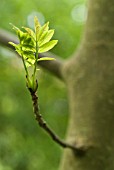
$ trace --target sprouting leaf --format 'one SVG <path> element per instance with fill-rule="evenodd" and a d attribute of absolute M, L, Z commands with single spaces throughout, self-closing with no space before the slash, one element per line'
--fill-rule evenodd
<path fill-rule="evenodd" d="M 43 58 L 39 58 L 38 61 L 42 61 L 49 60 L 55 60 L 55 58 L 47 57 L 41 57 Z"/>
<path fill-rule="evenodd" d="M 15 47 L 15 52 L 16 50 L 21 57 L 22 52 L 20 44 L 16 44 L 12 42 L 9 42 L 9 44 Z"/>
<path fill-rule="evenodd" d="M 36 51 L 36 49 L 30 44 L 31 45 L 24 44 L 22 45 L 20 46 L 22 46 L 22 50 L 25 51 L 29 51 L 35 53 Z"/>
<path fill-rule="evenodd" d="M 38 37 L 41 26 L 39 22 L 37 17 L 35 16 L 34 20 L 35 28 L 36 37 L 36 41 L 38 41 Z"/>
<path fill-rule="evenodd" d="M 40 47 L 38 52 L 41 53 L 49 51 L 51 49 L 57 44 L 58 40 L 54 40 L 50 41 L 46 43 Z"/>
<path fill-rule="evenodd" d="M 49 30 L 45 35 L 44 33 L 44 37 L 43 35 L 39 40 L 39 46 L 41 46 L 46 43 L 49 42 L 52 37 L 54 33 L 54 30 Z"/>
<path fill-rule="evenodd" d="M 26 59 L 26 58 L 30 59 L 34 59 L 35 61 L 35 57 L 32 52 L 28 51 L 23 51 L 22 50 L 21 55 L 23 55 L 23 58 Z"/>
<path fill-rule="evenodd" d="M 15 47 L 18 45 L 12 42 L 8 42 L 9 44 Z"/>
<path fill-rule="evenodd" d="M 17 34 L 21 44 L 22 44 L 27 35 L 27 33 L 25 33 L 20 30 L 18 30 Z"/>
<path fill-rule="evenodd" d="M 11 23 L 9 24 L 12 25 L 13 28 L 16 32 L 20 29 Z"/>
<path fill-rule="evenodd" d="M 36 64 L 36 61 L 54 60 L 55 60 L 54 58 L 46 57 L 41 58 L 37 59 L 38 53 L 41 53 L 46 52 L 53 48 L 57 43 L 59 41 L 55 40 L 50 41 L 54 33 L 54 31 L 53 29 L 49 30 L 49 22 L 48 22 L 42 26 L 40 24 L 37 18 L 37 17 L 34 18 L 35 32 L 29 28 L 27 27 L 22 27 L 24 30 L 24 32 L 17 27 L 12 24 L 14 30 L 15 30 L 19 40 L 19 44 L 16 44 L 12 42 L 9 42 L 15 49 L 18 53 L 23 59 L 25 63 L 25 70 L 27 70 L 26 67 L 32 66 Z M 26 73 L 28 74 L 27 71 Z"/>
<path fill-rule="evenodd" d="M 38 71 L 41 69 L 36 69 Z"/>
<path fill-rule="evenodd" d="M 27 68 L 33 65 L 30 64 L 32 63 L 30 63 L 27 61 L 25 61 L 26 66 Z"/>
<path fill-rule="evenodd" d="M 15 49 L 20 56 L 22 57 L 22 55 L 24 59 L 28 58 L 33 59 L 35 60 L 35 56 L 34 53 L 35 53 L 33 48 L 32 47 L 28 45 L 29 46 L 19 44 L 15 44 L 11 42 L 8 43 L 15 47 Z"/>
<path fill-rule="evenodd" d="M 43 35 L 44 37 L 45 33 L 46 35 L 49 29 L 49 22 L 47 22 L 47 23 L 43 25 L 40 29 L 38 37 L 38 41 L 40 41 L 40 38 L 41 40 Z"/>
<path fill-rule="evenodd" d="M 26 67 L 29 67 L 34 65 L 35 61 L 35 59 L 26 58 L 25 61 Z"/>
<path fill-rule="evenodd" d="M 22 41 L 24 38 L 26 34 L 23 32 L 17 27 L 12 24 L 10 24 L 14 27 L 13 28 L 16 32 L 20 41 Z"/>
<path fill-rule="evenodd" d="M 23 33 L 23 40 L 20 39 L 21 43 L 21 44 L 25 44 L 33 46 L 35 45 L 35 42 L 31 36 L 27 33 Z"/>
<path fill-rule="evenodd" d="M 26 29 L 26 31 L 31 37 L 31 39 L 32 37 L 35 42 L 35 33 L 33 32 L 34 31 L 27 27 L 22 27 L 25 31 Z"/>

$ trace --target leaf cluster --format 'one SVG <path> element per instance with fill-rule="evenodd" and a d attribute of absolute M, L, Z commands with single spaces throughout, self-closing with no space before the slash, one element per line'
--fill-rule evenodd
<path fill-rule="evenodd" d="M 48 60 L 54 60 L 54 58 L 45 57 L 41 58 L 38 58 L 38 54 L 46 52 L 53 48 L 57 43 L 59 41 L 55 40 L 51 40 L 52 36 L 53 38 L 54 31 L 53 29 L 49 30 L 49 22 L 48 22 L 42 26 L 40 24 L 36 16 L 34 19 L 34 25 L 35 29 L 34 31 L 27 27 L 22 27 L 23 29 L 23 31 L 21 30 L 17 27 L 13 25 L 13 29 L 15 30 L 19 40 L 19 44 L 16 44 L 12 42 L 9 42 L 11 45 L 15 47 L 15 49 L 17 52 L 22 58 L 23 63 L 26 74 L 27 84 L 27 86 L 31 93 L 32 92 L 36 92 L 36 91 L 38 87 L 37 81 L 35 77 L 37 69 L 37 62 L 43 60 L 41 61 Z M 28 66 L 33 66 L 33 72 L 32 76 L 29 76 Z"/>
<path fill-rule="evenodd" d="M 13 29 L 15 30 L 19 40 L 19 44 L 16 44 L 12 42 L 8 42 L 13 46 L 14 46 L 19 55 L 24 58 L 27 67 L 36 64 L 34 63 L 43 60 L 53 60 L 53 58 L 44 57 L 39 59 L 38 56 L 39 53 L 43 53 L 48 51 L 54 47 L 57 44 L 58 40 L 51 40 L 52 36 L 53 38 L 54 31 L 53 29 L 49 30 L 49 22 L 48 22 L 42 26 L 40 24 L 36 16 L 34 19 L 34 23 L 35 31 L 31 30 L 31 29 L 26 27 L 22 27 L 24 31 L 21 30 L 17 27 L 13 25 Z"/>

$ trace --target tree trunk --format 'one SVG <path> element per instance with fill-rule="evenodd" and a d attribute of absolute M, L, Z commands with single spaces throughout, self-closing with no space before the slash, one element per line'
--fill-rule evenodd
<path fill-rule="evenodd" d="M 64 65 L 63 72 L 64 78 L 66 82 L 68 88 L 68 92 L 70 104 L 70 117 L 67 135 L 67 141 L 70 141 L 71 143 L 85 146 L 90 147 L 83 156 L 75 155 L 70 149 L 66 149 L 64 152 L 60 167 L 60 170 L 114 170 L 114 106 L 114 0 L 89 0 L 88 5 L 88 17 L 84 33 L 82 42 L 77 55 L 68 60 Z"/>

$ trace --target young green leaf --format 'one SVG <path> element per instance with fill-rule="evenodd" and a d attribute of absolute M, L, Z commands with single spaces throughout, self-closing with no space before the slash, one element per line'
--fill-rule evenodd
<path fill-rule="evenodd" d="M 20 44 L 23 44 L 23 42 L 27 35 L 27 33 L 25 33 L 20 30 L 18 30 L 17 34 L 20 41 Z"/>
<path fill-rule="evenodd" d="M 48 30 L 50 31 L 46 32 L 47 33 L 43 35 L 45 36 L 42 36 L 39 40 L 39 47 L 50 41 L 54 33 L 54 30 Z"/>
<path fill-rule="evenodd" d="M 16 44 L 12 42 L 9 42 L 9 44 L 11 44 L 22 58 L 23 63 L 24 67 L 26 73 L 27 87 L 33 91 L 36 92 L 38 86 L 36 78 L 37 64 L 38 61 L 52 60 L 56 60 L 53 58 L 48 57 L 38 58 L 38 53 L 42 53 L 48 51 L 54 47 L 57 43 L 59 41 L 55 40 L 50 41 L 54 33 L 54 30 L 49 30 L 49 22 L 48 22 L 42 26 L 40 24 L 36 16 L 34 19 L 35 32 L 29 28 L 25 27 L 21 27 L 24 29 L 24 32 L 22 31 L 17 27 L 16 27 L 12 24 L 13 25 L 13 29 L 15 30 L 19 40 L 19 44 Z M 29 72 L 28 68 L 29 66 L 33 66 L 33 72 L 32 77 L 29 76 Z"/>
<path fill-rule="evenodd" d="M 46 35 L 49 29 L 49 22 L 47 22 L 47 23 L 43 25 L 40 29 L 38 39 L 39 42 L 42 37 L 43 35 L 44 37 L 45 33 Z"/>
<path fill-rule="evenodd" d="M 15 31 L 16 32 L 20 29 L 11 23 L 9 24 L 12 25 L 12 26 Z"/>
<path fill-rule="evenodd" d="M 45 57 L 41 57 L 43 58 L 39 58 L 38 61 L 42 61 L 49 60 L 55 60 L 55 58 Z"/>
<path fill-rule="evenodd" d="M 35 62 L 35 61 L 36 60 L 32 59 L 29 58 L 25 60 L 26 66 L 27 67 L 33 66 Z"/>
<path fill-rule="evenodd" d="M 20 42 L 21 44 L 29 46 L 27 45 L 31 45 L 34 49 L 35 47 L 35 42 L 31 37 L 29 34 L 25 33 L 24 32 L 24 37 L 23 41 Z"/>
<path fill-rule="evenodd" d="M 41 53 L 49 51 L 51 49 L 57 44 L 58 40 L 54 40 L 50 41 L 46 43 L 40 47 L 38 52 Z"/>
<path fill-rule="evenodd" d="M 41 26 L 39 22 L 37 17 L 35 16 L 34 20 L 35 28 L 36 40 L 37 41 L 38 41 L 38 37 Z"/>
<path fill-rule="evenodd" d="M 12 24 L 10 24 L 14 27 L 13 28 L 18 36 L 19 40 L 22 41 L 25 37 L 24 33 L 17 27 Z"/>
<path fill-rule="evenodd" d="M 22 27 L 31 37 L 31 39 L 32 37 L 35 42 L 35 33 L 33 32 L 34 31 L 27 27 Z"/>
<path fill-rule="evenodd" d="M 18 45 L 12 42 L 8 42 L 9 44 L 15 47 Z"/>

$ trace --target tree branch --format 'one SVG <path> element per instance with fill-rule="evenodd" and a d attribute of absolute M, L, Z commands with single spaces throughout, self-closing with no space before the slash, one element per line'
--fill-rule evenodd
<path fill-rule="evenodd" d="M 85 148 L 82 146 L 78 146 L 77 144 L 77 147 L 75 143 L 75 145 L 65 142 L 58 137 L 52 129 L 51 129 L 43 118 L 39 111 L 38 97 L 35 91 L 34 93 L 31 88 L 30 90 L 28 87 L 28 89 L 31 95 L 33 103 L 33 109 L 36 120 L 41 128 L 43 128 L 49 135 L 52 139 L 62 147 L 64 148 L 68 148 L 72 150 L 75 154 L 79 156 L 84 156 L 82 155 L 86 153 L 84 152 L 89 148 Z"/>
<path fill-rule="evenodd" d="M 38 64 L 43 68 L 47 70 L 60 79 L 63 80 L 62 73 L 61 68 L 62 70 L 63 62 L 63 61 L 57 56 L 53 54 L 48 52 L 49 53 L 39 54 L 39 56 L 40 58 L 45 57 L 52 57 L 56 59 L 57 60 L 49 61 L 39 61 Z M 9 32 L 2 29 L 0 29 L 0 44 L 10 48 L 13 49 L 14 49 L 13 46 L 12 46 L 7 42 L 11 42 L 10 41 L 18 44 L 18 40 L 16 36 L 14 34 L 10 33 Z"/>
<path fill-rule="evenodd" d="M 84 155 L 88 148 L 83 146 L 79 146 L 78 144 L 72 144 L 65 142 L 58 137 L 55 133 L 48 125 L 44 120 L 42 116 L 39 111 L 38 98 L 37 93 L 28 88 L 29 91 L 31 95 L 33 103 L 33 108 L 35 117 L 40 127 L 44 129 L 54 141 L 64 148 L 68 148 L 72 150 L 75 154 L 80 156 Z M 55 75 L 59 78 L 62 79 L 62 71 L 61 71 L 63 64 L 64 63 L 55 56 L 50 53 L 46 53 L 44 54 L 39 54 L 39 57 L 47 57 L 51 55 L 55 58 L 56 58 L 56 60 L 50 61 L 42 61 L 38 62 L 40 66 L 46 69 Z M 0 29 L 0 44 L 4 45 L 12 49 L 14 49 L 14 47 L 7 43 L 10 42 L 10 41 L 18 44 L 18 41 L 16 37 L 12 34 L 6 31 Z"/>

